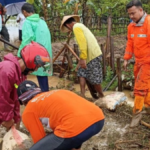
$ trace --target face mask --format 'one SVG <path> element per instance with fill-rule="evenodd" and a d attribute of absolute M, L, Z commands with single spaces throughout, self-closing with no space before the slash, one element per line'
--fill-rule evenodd
<path fill-rule="evenodd" d="M 27 68 L 21 73 L 26 76 L 27 76 L 30 71 L 33 71 L 33 69 L 29 69 Z"/>

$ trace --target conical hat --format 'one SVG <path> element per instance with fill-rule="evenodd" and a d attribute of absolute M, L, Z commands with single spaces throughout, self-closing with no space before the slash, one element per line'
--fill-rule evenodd
<path fill-rule="evenodd" d="M 67 15 L 69 16 L 64 16 L 62 22 L 61 23 L 60 30 L 63 32 L 68 32 L 70 30 L 68 29 L 64 26 L 64 24 L 68 19 L 73 18 L 74 18 L 76 22 L 80 22 L 80 16 L 76 15 Z"/>

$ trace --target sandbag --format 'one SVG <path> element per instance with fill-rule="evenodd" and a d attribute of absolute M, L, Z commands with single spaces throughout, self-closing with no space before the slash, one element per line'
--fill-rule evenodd
<path fill-rule="evenodd" d="M 5 135 L 3 139 L 2 150 L 27 150 L 33 145 L 31 139 L 25 134 L 15 129 L 14 125 Z"/>
<path fill-rule="evenodd" d="M 123 92 L 116 92 L 112 93 L 103 97 L 103 98 L 98 99 L 100 100 L 95 101 L 95 104 L 100 107 L 102 107 L 100 108 L 104 107 L 110 110 L 114 111 L 117 107 L 118 106 L 124 103 L 127 99 L 127 98 Z"/>

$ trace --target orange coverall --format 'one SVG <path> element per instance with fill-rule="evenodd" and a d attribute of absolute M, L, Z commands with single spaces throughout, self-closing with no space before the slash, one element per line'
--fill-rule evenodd
<path fill-rule="evenodd" d="M 128 29 L 128 37 L 127 46 L 125 52 L 124 59 L 127 60 L 131 59 L 133 55 L 135 56 L 134 75 L 135 79 L 134 92 L 135 95 L 134 108 L 133 112 L 135 113 L 137 111 L 142 111 L 143 106 L 145 103 L 145 107 L 150 107 L 150 16 L 145 13 L 143 17 L 141 19 L 137 24 L 133 22 L 129 24 Z"/>

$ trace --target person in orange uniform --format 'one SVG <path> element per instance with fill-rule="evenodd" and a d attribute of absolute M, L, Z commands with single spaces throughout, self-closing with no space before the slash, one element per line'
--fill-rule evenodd
<path fill-rule="evenodd" d="M 22 120 L 25 126 L 30 133 L 33 140 L 35 144 L 29 150 L 68 150 L 75 149 L 79 150 L 83 142 L 84 142 L 94 135 L 98 133 L 102 128 L 104 124 L 104 115 L 101 109 L 92 103 L 72 92 L 67 90 L 54 90 L 47 92 L 41 92 L 41 89 L 37 87 L 35 83 L 31 81 L 26 81 L 19 85 L 18 92 L 19 100 L 26 106 L 22 116 Z M 53 129 L 53 133 L 46 136 L 42 123 Z"/>
<path fill-rule="evenodd" d="M 133 54 L 135 56 L 134 75 L 135 79 L 134 92 L 135 97 L 134 104 L 133 113 L 133 117 L 131 122 L 130 127 L 134 127 L 138 125 L 142 117 L 142 115 L 144 111 L 142 111 L 143 107 L 144 104 L 145 106 L 145 112 L 148 113 L 150 112 L 150 16 L 145 13 L 142 7 L 142 3 L 138 0 L 132 0 L 127 4 L 126 8 L 130 18 L 133 21 L 129 24 L 128 29 L 128 39 L 124 57 L 124 68 L 126 69 L 128 62 L 128 60 L 132 58 Z"/>

